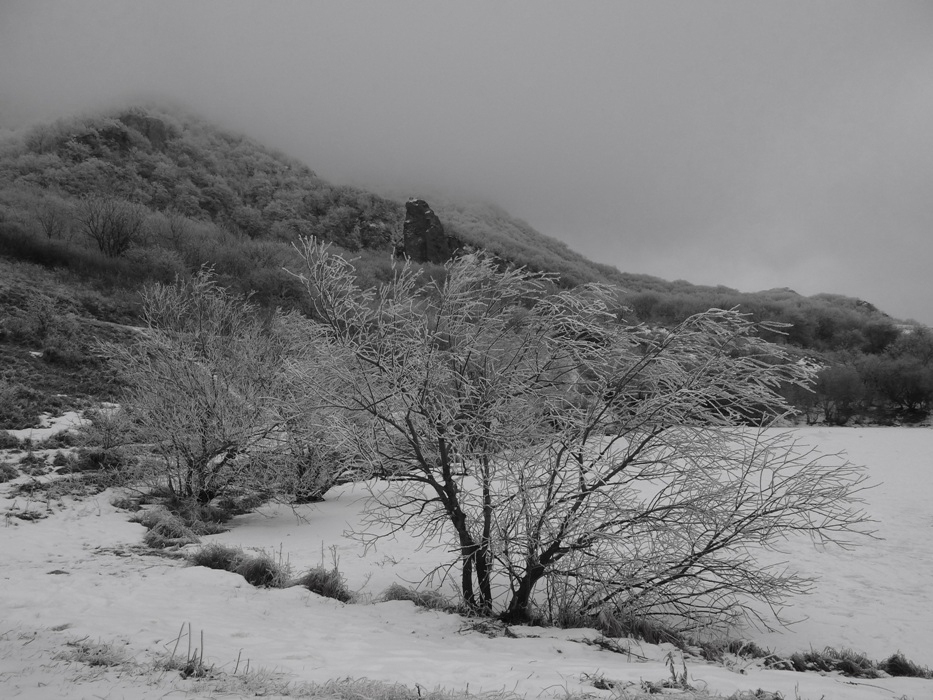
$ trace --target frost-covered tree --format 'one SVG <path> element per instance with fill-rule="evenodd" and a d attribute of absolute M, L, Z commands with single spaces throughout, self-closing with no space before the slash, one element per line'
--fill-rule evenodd
<path fill-rule="evenodd" d="M 471 254 L 449 262 L 445 282 L 423 284 L 411 265 L 397 264 L 393 279 L 377 289 L 358 289 L 351 265 L 314 240 L 302 242 L 303 279 L 322 325 L 311 343 L 328 349 L 295 375 L 335 408 L 365 417 L 367 429 L 350 434 L 373 476 L 372 538 L 401 527 L 455 551 L 462 596 L 469 608 L 519 622 L 540 614 L 558 615 L 562 606 L 593 615 L 608 609 L 630 615 L 665 617 L 668 622 L 691 626 L 723 622 L 747 611 L 750 598 L 774 605 L 807 588 L 807 577 L 760 564 L 753 555 L 757 547 L 773 547 L 795 533 L 844 545 L 867 521 L 855 502 L 864 477 L 851 465 L 815 456 L 785 435 L 761 430 L 789 409 L 776 391 L 781 385 L 810 383 L 813 370 L 757 337 L 757 326 L 737 312 L 715 310 L 693 316 L 669 331 L 622 324 L 610 310 L 617 307 L 612 289 L 595 285 L 559 292 L 550 277 L 504 267 L 488 257 Z"/>
<path fill-rule="evenodd" d="M 123 408 L 137 427 L 137 439 L 152 444 L 157 457 L 151 476 L 163 481 L 177 497 L 205 504 L 233 486 L 260 485 L 262 480 L 252 456 L 269 452 L 276 445 L 281 423 L 277 411 L 277 391 L 281 384 L 284 343 L 273 327 L 274 320 L 263 316 L 255 306 L 218 286 L 209 272 L 203 271 L 193 278 L 173 285 L 151 285 L 142 292 L 146 326 L 134 346 L 112 346 L 113 358 L 128 384 Z"/>
<path fill-rule="evenodd" d="M 143 238 L 145 220 L 144 209 L 138 205 L 108 196 L 88 195 L 81 200 L 75 215 L 81 230 L 86 238 L 94 243 L 102 253 L 108 257 L 115 258 L 124 254 Z"/>

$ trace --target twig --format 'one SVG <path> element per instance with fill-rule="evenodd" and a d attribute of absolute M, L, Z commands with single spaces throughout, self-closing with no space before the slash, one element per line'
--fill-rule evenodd
<path fill-rule="evenodd" d="M 185 623 L 183 622 L 177 636 L 175 645 L 169 661 L 173 660 L 183 632 Z"/>

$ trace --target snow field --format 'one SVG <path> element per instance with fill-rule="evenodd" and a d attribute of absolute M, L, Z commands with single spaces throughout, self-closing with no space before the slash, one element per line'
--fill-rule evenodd
<path fill-rule="evenodd" d="M 259 548 L 288 560 L 295 575 L 312 566 L 332 566 L 335 557 L 349 587 L 364 602 L 346 605 L 299 589 L 269 590 L 253 588 L 235 574 L 183 565 L 180 561 L 143 554 L 139 546 L 144 529 L 110 504 L 110 493 L 72 503 L 33 523 L 9 518 L 0 522 L 0 698 L 88 697 L 199 697 L 196 690 L 166 690 L 167 678 L 139 680 L 93 676 L 84 665 L 49 661 L 56 644 L 85 637 L 126 647 L 127 655 L 142 663 L 173 650 L 183 624 L 190 624 L 196 647 L 203 630 L 206 661 L 231 673 L 238 658 L 296 681 L 322 682 L 345 677 L 392 681 L 415 687 L 517 692 L 528 697 L 562 696 L 568 692 L 610 697 L 613 691 L 595 689 L 587 680 L 597 677 L 636 684 L 670 677 L 664 660 L 672 648 L 619 640 L 633 655 L 614 654 L 581 642 L 598 636 L 594 631 L 512 627 L 518 638 L 486 637 L 459 616 L 419 609 L 407 602 L 374 602 L 393 581 L 412 586 L 447 555 L 401 535 L 368 550 L 344 533 L 358 522 L 362 505 L 359 489 L 344 487 L 323 503 L 296 509 L 275 505 L 236 519 L 232 530 L 203 540 Z M 880 537 L 851 552 L 813 551 L 807 543 L 791 543 L 785 558 L 797 568 L 823 576 L 814 594 L 797 602 L 791 614 L 809 619 L 782 633 L 750 632 L 753 641 L 783 651 L 846 645 L 879 660 L 899 649 L 918 664 L 933 665 L 933 515 L 927 504 L 930 489 L 925 460 L 933 441 L 931 429 L 871 429 L 799 430 L 800 437 L 830 453 L 845 448 L 853 462 L 870 465 L 872 477 L 885 483 L 866 494 L 868 510 L 877 518 Z M 768 670 L 744 663 L 732 669 L 686 660 L 691 685 L 724 695 L 761 688 L 799 699 L 933 698 L 933 681 L 887 678 L 870 681 Z M 0 496 L 0 512 L 12 503 Z M 35 645 L 22 641 L 38 633 Z M 188 650 L 184 636 L 178 648 Z"/>

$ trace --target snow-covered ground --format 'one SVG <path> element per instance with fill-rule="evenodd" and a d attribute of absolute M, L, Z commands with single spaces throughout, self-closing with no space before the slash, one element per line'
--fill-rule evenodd
<path fill-rule="evenodd" d="M 19 440 L 31 440 L 35 443 L 45 440 L 54 435 L 81 423 L 82 419 L 79 412 L 69 411 L 60 416 L 52 417 L 46 414 L 40 417 L 40 423 L 39 427 L 5 431 Z"/>
<path fill-rule="evenodd" d="M 808 428 L 797 431 L 802 440 L 828 453 L 845 451 L 852 463 L 867 466 L 874 487 L 864 493 L 866 511 L 875 519 L 878 539 L 866 541 L 854 551 L 818 550 L 803 541 L 792 546 L 786 559 L 794 568 L 821 578 L 814 595 L 796 601 L 788 616 L 803 620 L 784 632 L 750 635 L 762 645 L 781 651 L 843 646 L 859 650 L 878 660 L 899 650 L 923 665 L 933 666 L 933 486 L 933 429 L 924 428 Z"/>
<path fill-rule="evenodd" d="M 189 624 L 197 648 L 203 635 L 206 661 L 227 672 L 263 668 L 290 680 L 320 682 L 346 677 L 393 681 L 413 687 L 515 692 L 530 698 L 586 693 L 594 697 L 619 697 L 624 683 L 657 682 L 671 677 L 665 659 L 673 649 L 619 640 L 632 654 L 616 654 L 585 642 L 600 636 L 592 630 L 558 630 L 512 627 L 515 637 L 489 637 L 458 616 L 419 609 L 406 602 L 378 602 L 379 593 L 392 583 L 414 584 L 444 556 L 402 536 L 369 551 L 343 534 L 359 520 L 361 491 L 348 487 L 329 495 L 327 502 L 294 510 L 279 505 L 236 519 L 232 531 L 204 539 L 260 548 L 286 559 L 295 571 L 335 561 L 360 602 L 345 605 L 298 588 L 274 590 L 252 588 L 239 575 L 183 565 L 180 561 L 146 554 L 139 546 L 144 529 L 110 504 L 111 493 L 51 507 L 49 517 L 31 522 L 9 517 L 0 522 L 0 698 L 86 698 L 240 697 L 181 680 L 175 672 L 140 676 L 55 658 L 74 639 L 109 644 L 143 666 L 178 646 L 187 655 L 188 639 L 179 630 Z M 931 478 L 927 470 L 933 439 L 933 429 L 867 429 L 801 429 L 800 436 L 830 452 L 846 449 L 854 462 L 867 464 L 881 485 L 865 494 L 881 537 L 852 552 L 817 551 L 795 544 L 786 558 L 795 566 L 823 577 L 814 595 L 798 601 L 791 615 L 809 618 L 780 635 L 751 631 L 750 638 L 783 652 L 827 645 L 852 647 L 879 659 L 899 650 L 919 664 L 933 665 L 933 512 L 928 506 Z M 686 659 L 690 685 L 723 695 L 762 688 L 789 699 L 933 698 L 933 680 L 889 678 L 868 680 L 764 670 L 748 662 L 728 668 Z M 0 495 L 0 513 L 24 506 Z M 615 691 L 595 688 L 597 677 L 617 682 Z"/>

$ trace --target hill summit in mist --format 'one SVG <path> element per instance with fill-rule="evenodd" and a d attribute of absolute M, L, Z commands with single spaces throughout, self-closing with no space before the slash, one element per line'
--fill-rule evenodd
<path fill-rule="evenodd" d="M 254 240 L 294 241 L 298 236 L 318 236 L 352 253 L 363 251 L 390 252 L 401 235 L 405 204 L 356 187 L 335 185 L 320 177 L 306 165 L 243 136 L 232 134 L 194 116 L 150 107 L 133 107 L 102 115 L 65 119 L 33 127 L 6 140 L 0 153 L 0 186 L 68 200 L 101 193 L 141 205 L 151 211 L 212 224 L 228 233 Z M 434 198 L 429 202 L 448 234 L 473 248 L 482 248 L 513 264 L 559 274 L 565 286 L 592 282 L 613 283 L 630 293 L 697 291 L 737 294 L 735 290 L 669 282 L 646 275 L 623 273 L 611 266 L 595 263 L 494 205 Z M 15 197 L 7 197 L 7 207 L 16 208 Z"/>
<path fill-rule="evenodd" d="M 360 258 L 362 275 L 375 279 L 386 273 L 387 255 L 397 248 L 404 235 L 405 203 L 360 188 L 329 183 L 305 164 L 240 135 L 229 133 L 195 116 L 151 107 L 132 107 L 101 115 L 70 118 L 20 131 L 5 139 L 0 148 L 0 186 L 4 219 L 26 229 L 38 227 L 51 244 L 68 239 L 72 245 L 80 222 L 74 221 L 61 233 L 43 224 L 55 212 L 74 220 L 78 203 L 90 197 L 106 197 L 142 207 L 146 230 L 120 254 L 179 256 L 183 265 L 204 264 L 205 256 L 192 252 L 192 238 L 200 240 L 199 250 L 217 248 L 213 243 L 222 238 L 227 248 L 251 243 L 290 244 L 302 236 L 317 236 Z M 511 264 L 558 274 L 564 286 L 595 282 L 614 284 L 634 305 L 639 320 L 669 323 L 700 308 L 743 306 L 752 313 L 770 317 L 787 315 L 798 322 L 828 306 L 883 318 L 871 305 L 841 297 L 821 295 L 806 300 L 784 288 L 747 295 L 726 287 L 706 287 L 620 271 L 611 266 L 595 263 L 494 205 L 433 197 L 429 203 L 449 237 L 471 248 L 484 249 Z M 164 234 L 166 229 L 185 229 L 186 235 Z M 780 307 L 795 306 L 800 313 L 783 312 Z M 223 272 L 224 260 L 213 260 L 214 264 Z"/>

